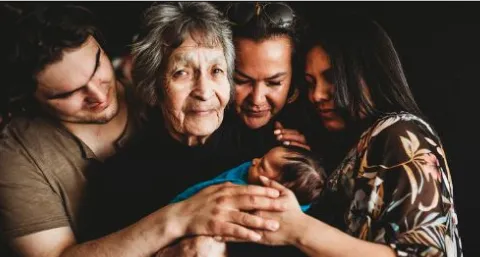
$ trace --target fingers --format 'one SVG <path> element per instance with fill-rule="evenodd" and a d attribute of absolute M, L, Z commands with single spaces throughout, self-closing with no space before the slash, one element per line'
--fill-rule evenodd
<path fill-rule="evenodd" d="M 288 189 L 281 184 L 274 180 L 268 179 L 268 178 L 264 176 L 261 176 L 259 177 L 261 181 L 265 186 L 269 187 L 274 188 L 282 192 L 287 190 Z"/>
<path fill-rule="evenodd" d="M 261 239 L 261 235 L 258 233 L 254 231 L 236 224 L 223 222 L 217 222 L 219 221 L 215 222 L 212 222 L 212 226 L 211 229 L 214 235 L 221 236 L 219 237 L 226 238 L 236 238 L 237 240 L 254 241 L 258 241 Z"/>
<path fill-rule="evenodd" d="M 230 202 L 232 210 L 233 209 L 245 211 L 257 210 L 276 211 L 285 211 L 286 207 L 284 203 L 279 199 L 274 199 L 266 197 L 261 196 L 243 195 L 227 198 Z"/>
<path fill-rule="evenodd" d="M 276 130 L 283 129 L 283 125 L 278 121 L 275 121 L 274 126 L 274 127 Z"/>
<path fill-rule="evenodd" d="M 260 196 L 272 198 L 276 198 L 280 196 L 280 192 L 274 188 L 270 188 L 256 185 L 235 185 L 230 183 L 229 186 L 223 187 L 224 192 L 222 192 L 226 195 L 233 196 L 239 195 L 256 196 Z"/>
<path fill-rule="evenodd" d="M 263 229 L 272 231 L 276 231 L 279 227 L 279 222 L 275 220 L 267 219 L 247 213 L 243 212 L 234 211 L 230 211 L 230 216 L 233 222 L 239 225 L 240 225 L 255 229 Z"/>
<path fill-rule="evenodd" d="M 308 149 L 310 149 L 310 148 L 307 144 L 307 142 L 305 136 L 301 133 L 296 130 L 290 129 L 277 129 L 274 131 L 274 135 L 276 135 L 277 140 L 282 142 L 285 145 L 294 145 Z"/>
<path fill-rule="evenodd" d="M 311 150 L 311 149 L 308 145 L 299 143 L 294 141 L 283 141 L 283 144 L 286 145 L 292 145 L 294 146 L 301 147 L 307 150 Z"/>
<path fill-rule="evenodd" d="M 234 242 L 238 243 L 243 242 L 249 242 L 246 240 L 233 237 L 223 237 L 217 236 L 213 238 L 219 242 Z"/>

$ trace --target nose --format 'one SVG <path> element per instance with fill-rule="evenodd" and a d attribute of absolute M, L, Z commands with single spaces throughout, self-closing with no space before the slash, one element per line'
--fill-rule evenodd
<path fill-rule="evenodd" d="M 89 103 L 102 103 L 106 101 L 107 100 L 107 96 L 108 88 L 102 88 L 102 87 L 99 81 L 91 80 L 87 85 L 86 90 L 87 88 L 87 96 L 86 101 Z"/>
<path fill-rule="evenodd" d="M 315 103 L 327 102 L 333 99 L 333 92 L 334 90 L 333 85 L 324 79 L 317 79 L 317 81 L 314 88 L 310 89 L 309 95 L 312 102 Z"/>
<path fill-rule="evenodd" d="M 266 101 L 266 97 L 267 91 L 268 90 L 266 86 L 260 83 L 259 83 L 252 85 L 252 89 L 250 95 L 251 103 L 254 105 L 260 106 Z"/>
<path fill-rule="evenodd" d="M 193 97 L 194 97 L 199 100 L 204 101 L 205 101 L 211 98 L 214 94 L 214 83 L 211 78 L 210 78 L 204 74 L 199 74 L 196 79 L 194 89 L 192 93 Z"/>

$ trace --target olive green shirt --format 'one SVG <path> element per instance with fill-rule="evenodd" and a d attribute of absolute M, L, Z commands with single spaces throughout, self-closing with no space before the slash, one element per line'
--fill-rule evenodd
<path fill-rule="evenodd" d="M 78 241 L 82 230 L 87 229 L 82 227 L 80 220 L 85 209 L 87 191 L 89 180 L 101 167 L 101 163 L 87 146 L 60 124 L 50 119 L 41 117 L 33 118 L 16 117 L 3 130 L 0 136 L 0 230 L 5 238 L 12 238 L 50 229 L 69 226 L 73 231 Z M 122 135 L 116 143 L 117 148 L 123 146 L 135 128 L 134 122 L 129 121 Z"/>

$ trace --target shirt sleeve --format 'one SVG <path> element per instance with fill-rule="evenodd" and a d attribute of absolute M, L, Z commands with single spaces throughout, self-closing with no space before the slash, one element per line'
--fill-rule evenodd
<path fill-rule="evenodd" d="M 15 144 L 10 141 L 2 140 L 0 143 L 0 228 L 3 235 L 7 238 L 12 238 L 58 227 L 69 226 L 68 218 L 65 212 L 61 198 L 54 190 L 43 173 L 38 167 L 35 162 L 28 153 L 24 150 L 20 144 Z"/>
<path fill-rule="evenodd" d="M 437 138 L 428 129 L 413 121 L 401 121 L 385 129 L 372 139 L 365 153 L 362 158 L 349 216 L 352 220 L 349 228 L 358 231 L 357 237 L 388 245 L 394 249 L 398 256 L 462 256 L 460 239 L 457 230 L 457 221 L 453 203 L 452 183 L 449 169 L 442 146 Z M 353 217 L 361 217 L 362 210 L 366 213 L 364 217 L 365 221 L 356 223 Z M 355 228 L 356 224 L 364 226 Z"/>

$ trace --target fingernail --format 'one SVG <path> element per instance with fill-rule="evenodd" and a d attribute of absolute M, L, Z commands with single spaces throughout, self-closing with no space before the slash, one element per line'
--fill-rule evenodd
<path fill-rule="evenodd" d="M 279 140 L 283 137 L 282 136 L 281 134 L 277 136 L 277 140 Z"/>
<path fill-rule="evenodd" d="M 275 130 L 274 131 L 274 135 L 276 135 L 281 134 L 281 130 L 279 129 Z"/>
<path fill-rule="evenodd" d="M 267 227 L 272 231 L 276 231 L 279 227 L 279 223 L 276 221 L 268 221 L 267 223 Z"/>
<path fill-rule="evenodd" d="M 253 235 L 253 240 L 255 241 L 259 241 L 261 239 L 261 235 L 256 233 L 254 234 Z"/>
<path fill-rule="evenodd" d="M 262 182 L 266 183 L 270 180 L 266 177 L 264 176 L 259 176 L 260 180 L 262 180 Z"/>
<path fill-rule="evenodd" d="M 287 146 L 291 144 L 290 143 L 289 141 L 284 141 L 283 144 Z"/>

